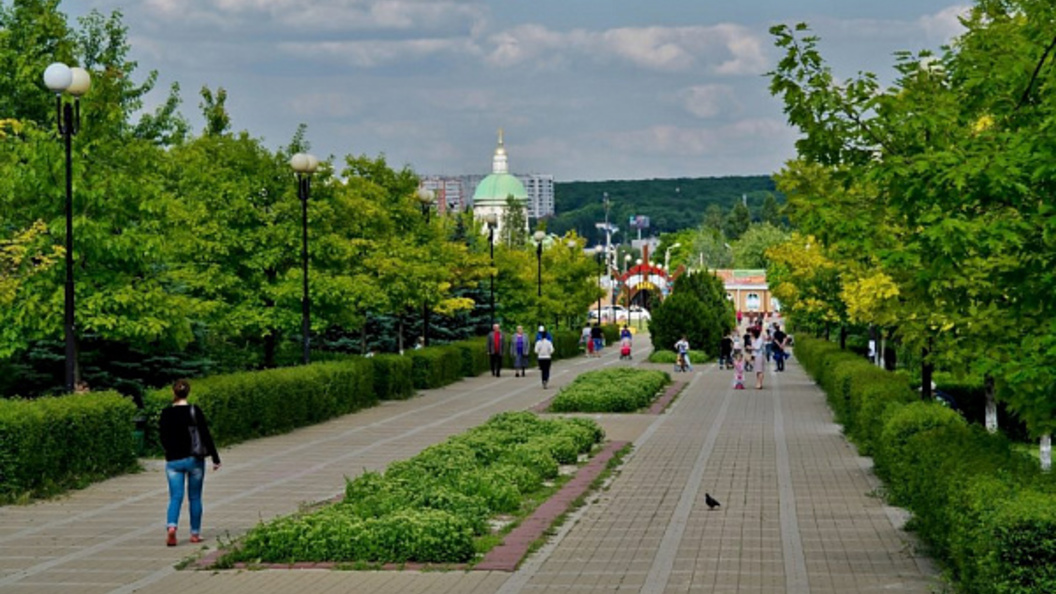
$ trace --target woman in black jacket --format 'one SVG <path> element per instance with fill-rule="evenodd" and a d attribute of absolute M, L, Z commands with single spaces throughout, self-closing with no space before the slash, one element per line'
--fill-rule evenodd
<path fill-rule="evenodd" d="M 167 546 L 177 545 L 176 533 L 186 485 L 190 516 L 190 543 L 198 543 L 202 541 L 200 533 L 202 512 L 201 497 L 205 474 L 205 455 L 211 456 L 214 470 L 220 470 L 221 463 L 204 414 L 200 408 L 187 402 L 190 386 L 186 380 L 180 379 L 173 386 L 173 404 L 162 411 L 159 425 L 160 439 L 165 452 L 167 476 L 170 498 L 167 515 Z M 203 452 L 195 456 L 192 446 L 191 426 L 196 426 Z"/>

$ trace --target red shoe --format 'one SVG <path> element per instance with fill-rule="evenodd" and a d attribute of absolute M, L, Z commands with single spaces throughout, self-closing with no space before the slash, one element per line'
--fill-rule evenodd
<path fill-rule="evenodd" d="M 189 537 L 189 542 L 193 544 L 201 543 L 203 540 L 199 534 L 191 534 L 190 539 Z"/>
<path fill-rule="evenodd" d="M 172 547 L 177 545 L 176 528 L 169 527 L 167 531 L 166 545 Z"/>

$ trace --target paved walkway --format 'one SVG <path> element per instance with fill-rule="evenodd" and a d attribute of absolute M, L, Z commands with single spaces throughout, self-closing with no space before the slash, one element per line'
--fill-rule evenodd
<path fill-rule="evenodd" d="M 0 507 L 0 592 L 155 593 L 252 593 L 397 592 L 401 593 L 630 592 L 929 592 L 938 582 L 926 561 L 915 557 L 905 534 L 895 528 L 898 515 L 867 494 L 879 484 L 833 423 L 821 394 L 793 361 L 785 374 L 768 374 L 766 390 L 732 391 L 729 372 L 700 364 L 680 398 L 665 415 L 596 415 L 613 438 L 634 440 L 636 449 L 610 484 L 565 523 L 554 538 L 515 572 L 363 572 L 307 570 L 245 571 L 177 571 L 174 566 L 198 550 L 186 543 L 186 513 L 181 520 L 181 547 L 164 547 L 163 518 L 167 495 L 161 464 L 150 460 L 144 472 L 114 479 L 58 500 L 26 506 Z M 209 547 L 243 533 L 258 521 L 294 511 L 301 504 L 329 498 L 343 491 L 344 478 L 412 455 L 503 410 L 526 409 L 554 393 L 540 389 L 536 376 L 477 377 L 403 402 L 387 402 L 378 407 L 285 435 L 246 443 L 223 450 L 224 468 L 206 479 L 204 533 Z M 635 362 L 618 361 L 613 348 L 601 360 L 580 358 L 556 363 L 551 387 L 559 388 L 584 371 L 607 365 L 640 365 L 646 353 L 638 344 Z M 723 503 L 710 512 L 704 502 L 705 491 Z"/>

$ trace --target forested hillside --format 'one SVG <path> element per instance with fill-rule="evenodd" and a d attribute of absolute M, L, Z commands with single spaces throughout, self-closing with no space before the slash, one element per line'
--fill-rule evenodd
<path fill-rule="evenodd" d="M 610 203 L 610 221 L 620 228 L 620 241 L 638 234 L 629 229 L 628 220 L 631 216 L 644 215 L 650 218 L 651 227 L 641 235 L 658 234 L 698 226 L 709 216 L 725 218 L 745 195 L 752 220 L 764 219 L 763 209 L 767 196 L 773 196 L 779 205 L 784 203 L 784 196 L 777 194 L 772 177 L 760 175 L 711 178 L 692 178 L 583 182 L 560 182 L 555 184 L 555 207 L 558 214 L 546 224 L 549 231 L 560 234 L 572 229 L 589 239 L 596 239 L 598 234 L 594 224 L 605 219 L 603 196 L 607 192 Z"/>

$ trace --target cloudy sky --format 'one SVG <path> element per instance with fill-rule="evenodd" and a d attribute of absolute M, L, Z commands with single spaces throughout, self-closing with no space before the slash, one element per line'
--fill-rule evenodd
<path fill-rule="evenodd" d="M 244 129 L 274 148 L 287 142 L 299 123 L 306 123 L 313 151 L 320 157 L 383 153 L 394 166 L 410 165 L 418 173 L 489 173 L 497 128 L 504 127 L 512 171 L 554 174 L 558 181 L 770 174 L 792 155 L 795 134 L 785 123 L 779 101 L 769 95 L 765 75 L 780 57 L 767 31 L 772 24 L 807 22 L 822 39 L 821 49 L 840 77 L 868 69 L 890 80 L 894 50 L 938 49 L 961 29 L 956 16 L 966 9 L 964 0 L 649 0 L 68 0 L 61 7 L 74 17 L 91 9 L 122 11 L 141 76 L 151 69 L 159 70 L 159 84 L 149 101 L 161 103 L 172 81 L 181 83 L 185 114 L 199 130 L 198 90 L 204 85 L 226 88 L 234 129 Z"/>

